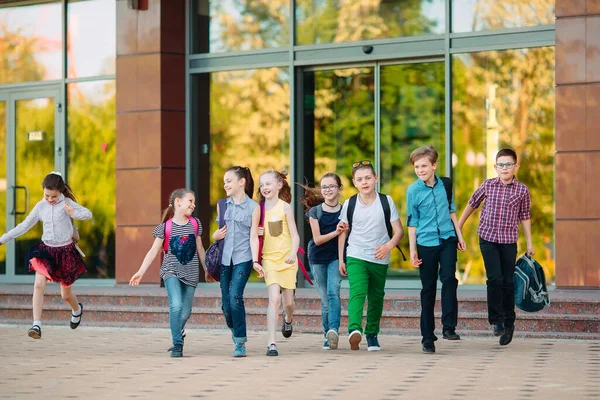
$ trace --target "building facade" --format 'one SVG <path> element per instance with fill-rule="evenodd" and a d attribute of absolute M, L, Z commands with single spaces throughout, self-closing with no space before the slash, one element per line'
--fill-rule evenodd
<path fill-rule="evenodd" d="M 221 177 L 231 165 L 250 166 L 256 180 L 261 172 L 272 168 L 288 170 L 294 194 L 297 221 L 303 219 L 300 183 L 314 183 L 326 172 L 335 171 L 342 177 L 345 197 L 352 194 L 351 163 L 368 158 L 375 163 L 380 179 L 380 190 L 393 196 L 405 222 L 405 189 L 415 178 L 408 156 L 415 147 L 430 143 L 440 151 L 439 173 L 453 177 L 457 208 L 462 209 L 474 189 L 493 173 L 494 154 L 503 146 L 516 149 L 521 166 L 516 176 L 531 188 L 535 250 L 549 277 L 558 287 L 597 287 L 600 283 L 600 269 L 593 264 L 600 251 L 594 244 L 600 225 L 600 204 L 588 183 L 600 176 L 600 136 L 595 130 L 600 94 L 600 1 L 591 0 L 499 0 L 394 0 L 390 1 L 276 0 L 240 1 L 176 0 L 13 1 L 0 5 L 1 51 L 0 82 L 0 146 L 7 162 L 0 166 L 0 208 L 6 209 L 0 231 L 18 224 L 41 195 L 40 180 L 52 169 L 63 171 L 82 203 L 94 211 L 94 223 L 80 223 L 89 279 L 111 279 L 124 284 L 138 268 L 153 239 L 151 235 L 172 190 L 186 185 L 196 191 L 197 215 L 205 226 L 205 245 L 215 227 L 215 204 L 224 194 Z M 27 280 L 23 254 L 41 232 L 33 232 L 0 248 L 0 281 L 12 282 Z M 464 231 L 469 251 L 458 258 L 462 283 L 482 283 L 485 279 L 473 219 Z M 410 279 L 415 272 L 394 253 L 389 279 Z M 147 282 L 158 282 L 158 259 L 146 276 Z M 309 226 L 299 223 L 303 244 L 309 240 Z"/>

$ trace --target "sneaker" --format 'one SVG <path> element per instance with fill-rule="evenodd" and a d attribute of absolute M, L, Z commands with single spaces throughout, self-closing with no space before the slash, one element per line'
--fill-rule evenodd
<path fill-rule="evenodd" d="M 326 335 L 326 336 L 329 343 L 329 348 L 333 350 L 337 349 L 338 347 L 339 340 L 339 336 L 337 331 L 333 329 L 329 329 Z"/>
<path fill-rule="evenodd" d="M 513 336 L 514 330 L 514 326 L 508 326 L 506 327 L 505 328 L 505 333 L 500 337 L 499 342 L 500 346 L 505 346 L 511 343 Z"/>
<path fill-rule="evenodd" d="M 72 317 L 70 321 L 70 327 L 71 329 L 75 329 L 80 325 L 82 318 L 83 311 L 83 307 L 82 303 L 78 303 L 80 307 L 80 313 L 77 315 L 75 315 L 72 311 Z M 77 322 L 74 322 L 73 319 L 76 319 Z"/>
<path fill-rule="evenodd" d="M 176 345 L 172 347 L 168 350 L 171 352 L 171 357 L 183 357 L 183 345 Z"/>
<path fill-rule="evenodd" d="M 28 336 L 34 339 L 40 339 L 42 335 L 41 328 L 39 325 L 33 325 L 28 331 Z"/>
<path fill-rule="evenodd" d="M 460 336 L 455 332 L 455 328 L 448 328 L 443 330 L 443 338 L 447 340 L 460 340 Z"/>
<path fill-rule="evenodd" d="M 330 350 L 330 341 L 329 343 L 328 339 L 324 339 L 324 341 L 322 349 L 325 350 Z"/>
<path fill-rule="evenodd" d="M 434 341 L 429 339 L 427 340 L 425 340 L 422 345 L 422 351 L 425 353 L 435 353 L 435 348 Z"/>
<path fill-rule="evenodd" d="M 239 343 L 235 345 L 235 348 L 233 353 L 233 357 L 246 357 L 246 348 L 244 344 L 240 343 Z"/>
<path fill-rule="evenodd" d="M 377 335 L 367 335 L 366 337 L 367 339 L 368 351 L 379 351 L 382 349 L 381 348 L 378 341 Z"/>
<path fill-rule="evenodd" d="M 292 336 L 293 331 L 293 327 L 292 322 L 286 322 L 286 315 L 284 310 L 282 314 L 283 319 L 282 330 L 282 335 L 286 338 L 288 338 Z"/>
<path fill-rule="evenodd" d="M 270 344 L 267 349 L 266 356 L 278 356 L 278 353 L 276 345 L 273 343 L 274 344 Z"/>
<path fill-rule="evenodd" d="M 498 337 L 504 335 L 505 333 L 505 328 L 503 323 L 496 323 L 498 324 L 494 324 L 494 331 L 493 329 L 494 336 Z"/>
<path fill-rule="evenodd" d="M 349 340 L 348 338 L 350 344 L 351 350 L 359 350 L 359 346 L 361 341 L 362 341 L 362 335 L 360 331 L 356 330 L 355 330 L 350 333 Z"/>

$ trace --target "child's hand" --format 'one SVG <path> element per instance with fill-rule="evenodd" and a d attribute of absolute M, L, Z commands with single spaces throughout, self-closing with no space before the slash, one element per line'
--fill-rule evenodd
<path fill-rule="evenodd" d="M 213 283 L 217 282 L 206 270 L 205 272 L 205 281 L 209 283 Z"/>
<path fill-rule="evenodd" d="M 465 252 L 466 250 L 466 243 L 464 239 L 462 238 L 460 238 L 457 245 L 458 249 L 462 252 Z"/>
<path fill-rule="evenodd" d="M 390 253 L 391 249 L 388 244 L 388 243 L 385 244 L 377 247 L 374 254 L 375 258 L 379 260 L 383 259 Z"/>
<path fill-rule="evenodd" d="M 253 266 L 253 268 L 257 271 L 258 275 L 259 278 L 263 278 L 266 277 L 266 272 L 262 265 L 258 263 L 254 263 Z"/>
<path fill-rule="evenodd" d="M 129 283 L 130 286 L 138 286 L 144 274 L 139 271 L 135 273 L 130 280 Z"/>
<path fill-rule="evenodd" d="M 345 223 L 341 221 L 340 221 L 337 226 L 336 229 L 337 235 L 339 235 L 345 231 L 349 230 L 348 229 L 348 225 Z"/>
<path fill-rule="evenodd" d="M 346 266 L 345 262 L 340 261 L 339 264 L 339 270 L 341 275 L 343 276 L 347 276 L 347 273 Z"/>
<path fill-rule="evenodd" d="M 529 256 L 533 256 L 535 252 L 533 245 L 528 244 L 527 247 L 527 251 L 526 251 Z"/>
<path fill-rule="evenodd" d="M 74 208 L 69 205 L 70 204 L 65 203 L 64 208 L 67 214 L 72 218 L 75 212 Z"/>
<path fill-rule="evenodd" d="M 215 241 L 221 240 L 225 238 L 227 231 L 227 230 L 226 226 L 223 226 L 223 227 L 217 230 L 212 236 Z"/>
<path fill-rule="evenodd" d="M 292 264 L 296 263 L 297 259 L 297 257 L 296 256 L 291 254 L 291 255 L 287 257 L 284 261 L 287 264 Z"/>
<path fill-rule="evenodd" d="M 264 227 L 258 227 L 257 230 L 257 235 L 259 236 L 263 236 L 264 234 Z"/>
<path fill-rule="evenodd" d="M 418 258 L 418 253 L 415 251 L 411 251 L 410 254 L 410 259 L 411 263 L 415 268 L 419 268 L 422 263 L 422 260 Z"/>

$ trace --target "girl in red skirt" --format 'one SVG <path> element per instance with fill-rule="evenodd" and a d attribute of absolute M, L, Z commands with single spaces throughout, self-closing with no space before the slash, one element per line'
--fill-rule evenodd
<path fill-rule="evenodd" d="M 36 272 L 33 297 L 33 325 L 28 332 L 28 336 L 35 339 L 41 339 L 41 320 L 43 300 L 47 280 L 60 283 L 62 299 L 72 307 L 72 316 L 70 322 L 71 329 L 76 329 L 81 321 L 83 308 L 72 291 L 71 286 L 86 269 L 82 258 L 73 241 L 74 230 L 72 220 L 88 220 L 92 218 L 92 213 L 84 207 L 76 203 L 76 199 L 72 190 L 64 181 L 59 172 L 52 172 L 44 178 L 42 183 L 44 198 L 37 203 L 25 220 L 0 238 L 0 245 L 12 240 L 25 233 L 39 221 L 43 222 L 43 234 L 40 243 L 30 249 L 28 256 L 29 264 L 29 270 Z"/>

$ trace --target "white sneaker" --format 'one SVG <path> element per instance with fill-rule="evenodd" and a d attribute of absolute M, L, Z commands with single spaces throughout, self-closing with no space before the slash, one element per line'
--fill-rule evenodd
<path fill-rule="evenodd" d="M 349 337 L 349 341 L 351 349 L 352 350 L 359 350 L 360 346 L 359 347 L 361 340 L 362 342 L 362 335 L 360 331 L 356 330 L 355 330 L 350 333 Z"/>
<path fill-rule="evenodd" d="M 331 329 L 327 332 L 326 336 L 329 343 L 329 348 L 333 350 L 337 349 L 338 347 L 339 337 L 338 332 L 332 329 Z"/>

